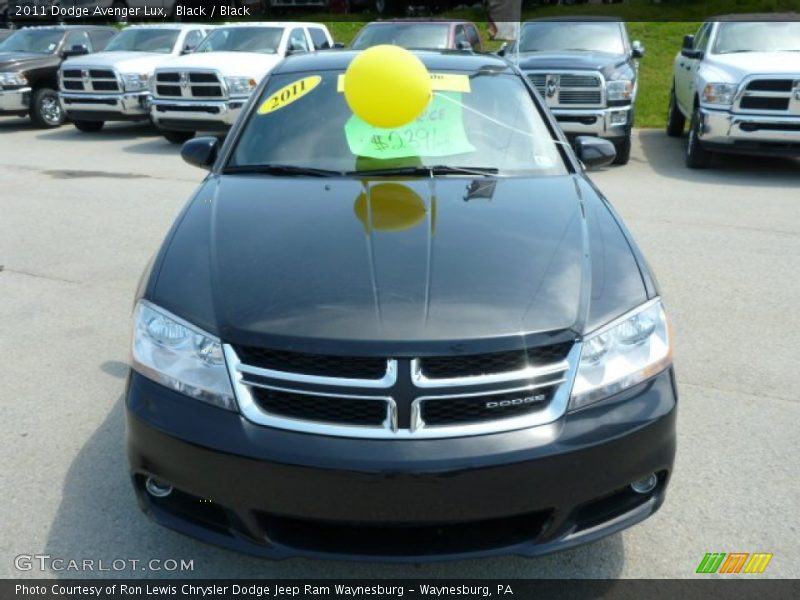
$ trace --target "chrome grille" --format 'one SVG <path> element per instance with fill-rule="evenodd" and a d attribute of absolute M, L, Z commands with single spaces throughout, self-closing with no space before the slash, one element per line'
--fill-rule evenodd
<path fill-rule="evenodd" d="M 76 92 L 92 92 L 117 93 L 123 90 L 116 72 L 111 69 L 100 69 L 76 68 L 65 69 L 61 71 L 61 88 L 63 91 Z"/>
<path fill-rule="evenodd" d="M 162 98 L 213 99 L 221 99 L 226 97 L 223 81 L 220 75 L 214 71 L 157 71 L 155 75 L 155 95 Z"/>
<path fill-rule="evenodd" d="M 255 347 L 225 345 L 225 356 L 240 409 L 246 418 L 260 425 L 331 436 L 388 439 L 441 438 L 492 433 L 551 423 L 565 413 L 580 352 L 580 343 L 566 342 L 519 350 L 476 355 L 393 359 L 337 356 L 280 351 Z"/>
<path fill-rule="evenodd" d="M 604 79 L 600 73 L 583 73 L 551 71 L 532 71 L 527 73 L 529 80 L 550 107 L 566 107 L 570 108 L 581 107 L 603 107 L 605 99 L 605 86 Z"/>
<path fill-rule="evenodd" d="M 800 74 L 791 76 L 785 75 L 768 78 L 761 77 L 748 80 L 740 90 L 735 101 L 735 110 L 743 112 L 776 115 L 783 115 L 787 114 L 794 115 L 800 114 Z"/>

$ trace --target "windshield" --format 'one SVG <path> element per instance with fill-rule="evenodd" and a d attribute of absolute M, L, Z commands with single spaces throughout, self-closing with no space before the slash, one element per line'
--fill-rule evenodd
<path fill-rule="evenodd" d="M 196 53 L 221 51 L 236 52 L 249 52 L 273 54 L 277 52 L 283 32 L 283 28 L 273 27 L 233 27 L 213 30 L 198 46 L 195 51 Z"/>
<path fill-rule="evenodd" d="M 735 23 L 724 23 L 720 25 L 713 52 L 720 54 L 739 52 L 766 52 L 789 51 L 800 52 L 800 22 L 739 22 Z"/>
<path fill-rule="evenodd" d="M 391 44 L 412 49 L 445 49 L 449 47 L 449 25 L 444 24 L 403 23 L 405 24 L 384 24 L 367 26 L 358 36 L 352 45 L 353 49 L 362 50 L 379 44 Z"/>
<path fill-rule="evenodd" d="M 165 29 L 128 29 L 115 36 L 105 49 L 105 51 L 129 51 L 142 52 L 167 53 L 172 52 L 179 35 L 179 30 Z"/>
<path fill-rule="evenodd" d="M 243 129 L 226 168 L 229 172 L 267 165 L 355 174 L 401 169 L 416 170 L 432 167 L 441 172 L 448 168 L 503 175 L 553 175 L 566 173 L 566 168 L 555 143 L 522 79 L 515 75 L 484 71 L 476 73 L 441 73 L 449 85 L 439 86 L 425 113 L 410 125 L 396 129 L 378 129 L 354 116 L 340 90 L 340 71 L 272 75 Z"/>
<path fill-rule="evenodd" d="M 5 52 L 28 52 L 46 54 L 51 54 L 56 51 L 64 33 L 62 30 L 40 30 L 27 29 L 16 32 L 0 44 L 0 51 Z"/>
<path fill-rule="evenodd" d="M 522 29 L 520 44 L 520 52 L 561 51 L 590 51 L 621 54 L 625 51 L 620 23 L 614 22 L 527 22 Z"/>

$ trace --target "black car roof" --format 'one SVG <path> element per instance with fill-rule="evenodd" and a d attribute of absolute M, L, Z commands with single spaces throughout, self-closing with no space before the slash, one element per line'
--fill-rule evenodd
<path fill-rule="evenodd" d="M 475 71 L 485 68 L 501 71 L 512 71 L 511 67 L 505 59 L 494 55 L 452 50 L 450 51 L 413 51 L 423 62 L 427 68 L 435 70 L 452 70 Z M 321 52 L 297 54 L 286 58 L 274 69 L 273 73 L 283 73 L 332 70 L 345 70 L 351 62 L 360 52 L 351 50 L 325 50 Z"/>

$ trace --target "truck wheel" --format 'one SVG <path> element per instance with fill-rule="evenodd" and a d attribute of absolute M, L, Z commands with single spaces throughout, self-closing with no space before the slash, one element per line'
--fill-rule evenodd
<path fill-rule="evenodd" d="M 686 166 L 692 169 L 701 169 L 709 166 L 712 154 L 703 147 L 699 138 L 700 119 L 699 110 L 695 107 L 690 125 L 689 136 L 686 153 Z"/>
<path fill-rule="evenodd" d="M 170 142 L 174 144 L 182 144 L 193 137 L 195 136 L 195 132 L 187 131 L 168 131 L 162 130 L 163 136 Z"/>
<path fill-rule="evenodd" d="M 65 119 L 65 115 L 58 98 L 57 92 L 49 88 L 40 88 L 35 91 L 31 100 L 30 115 L 31 120 L 37 127 L 44 128 L 51 128 L 58 127 L 64 123 Z"/>
<path fill-rule="evenodd" d="M 86 133 L 91 133 L 100 131 L 104 125 L 104 121 L 73 121 L 74 126 L 79 130 Z"/>
<path fill-rule="evenodd" d="M 614 143 L 616 151 L 616 157 L 613 162 L 614 165 L 625 165 L 629 162 L 632 142 L 631 137 L 631 133 L 629 132 L 626 137 L 621 140 Z"/>
<path fill-rule="evenodd" d="M 670 93 L 670 101 L 669 105 L 667 126 L 666 131 L 668 136 L 675 137 L 680 137 L 683 133 L 685 126 L 685 118 L 678 107 L 674 87 L 673 87 Z"/>

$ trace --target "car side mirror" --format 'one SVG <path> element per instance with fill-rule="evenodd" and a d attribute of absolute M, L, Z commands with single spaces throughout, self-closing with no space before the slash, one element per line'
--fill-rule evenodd
<path fill-rule="evenodd" d="M 580 136 L 575 139 L 575 149 L 577 157 L 584 165 L 588 169 L 594 169 L 604 167 L 610 165 L 616 159 L 616 149 L 613 143 L 605 139 L 591 136 Z"/>
<path fill-rule="evenodd" d="M 74 56 L 79 56 L 89 54 L 89 50 L 88 45 L 82 44 L 80 45 L 74 45 L 70 48 L 62 51 L 62 57 L 66 58 Z"/>
<path fill-rule="evenodd" d="M 185 142 L 181 148 L 181 157 L 188 164 L 208 170 L 210 170 L 216 160 L 218 153 L 219 142 L 218 137 L 208 136 L 196 137 Z"/>
<path fill-rule="evenodd" d="M 308 51 L 304 47 L 294 44 L 290 44 L 287 48 L 286 52 L 287 56 L 293 54 L 299 53 Z"/>
<path fill-rule="evenodd" d="M 645 56 L 646 50 L 644 46 L 640 41 L 637 40 L 632 43 L 632 58 L 642 58 Z"/>
<path fill-rule="evenodd" d="M 462 41 L 457 42 L 456 47 L 458 50 L 463 51 L 472 51 L 472 46 L 469 41 L 464 40 L 460 40 Z"/>
<path fill-rule="evenodd" d="M 496 53 L 497 55 L 502 57 L 506 56 L 507 52 L 508 52 L 509 44 L 505 41 L 497 51 Z"/>
<path fill-rule="evenodd" d="M 340 42 L 335 42 L 332 47 L 335 49 L 342 49 L 346 48 L 346 45 L 344 43 Z"/>

